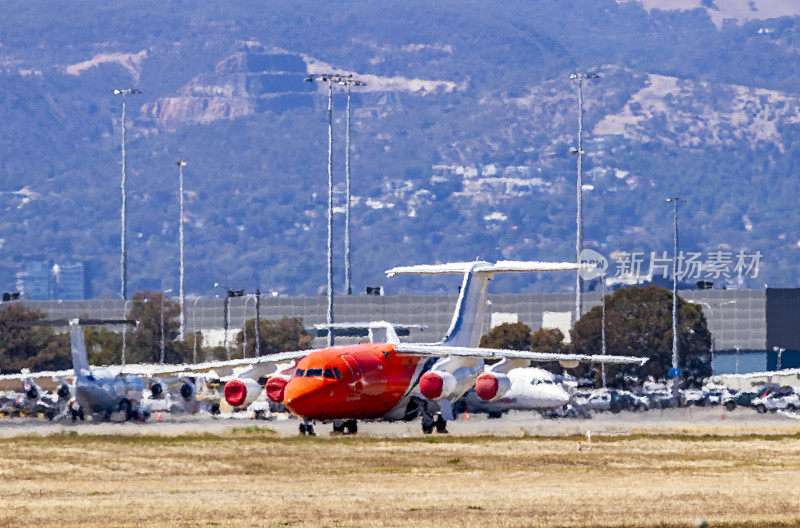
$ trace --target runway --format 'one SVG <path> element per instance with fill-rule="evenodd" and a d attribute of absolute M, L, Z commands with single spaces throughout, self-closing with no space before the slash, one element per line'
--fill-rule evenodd
<path fill-rule="evenodd" d="M 800 421 L 780 414 L 759 414 L 747 407 L 728 412 L 717 406 L 702 408 L 692 407 L 641 412 L 596 413 L 589 419 L 546 419 L 535 413 L 527 412 L 509 412 L 499 419 L 490 419 L 484 414 L 473 414 L 466 420 L 464 415 L 447 425 L 451 436 L 563 436 L 591 434 L 607 435 L 656 434 L 702 434 L 725 435 L 748 434 L 800 434 Z M 0 418 L 0 439 L 31 435 L 41 436 L 64 433 L 87 435 L 145 435 L 168 436 L 207 434 L 226 434 L 236 429 L 253 428 L 267 429 L 277 437 L 292 437 L 298 434 L 299 420 L 282 415 L 270 420 L 252 420 L 241 414 L 236 418 L 206 415 L 171 415 L 164 413 L 159 423 L 156 414 L 144 423 L 53 423 L 33 418 Z M 410 438 L 422 436 L 420 423 L 417 419 L 409 422 L 359 422 L 359 435 L 374 438 Z M 318 436 L 327 436 L 331 430 L 331 424 L 316 424 Z"/>

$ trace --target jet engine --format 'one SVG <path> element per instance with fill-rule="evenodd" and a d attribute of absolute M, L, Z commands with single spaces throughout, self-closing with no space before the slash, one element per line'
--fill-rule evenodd
<path fill-rule="evenodd" d="M 181 386 L 179 390 L 180 396 L 186 401 L 190 401 L 196 393 L 196 388 L 195 384 L 190 381 L 185 381 Z M 226 387 L 227 390 L 227 384 Z"/>
<path fill-rule="evenodd" d="M 475 392 L 478 397 L 487 402 L 491 402 L 499 400 L 507 393 L 511 386 L 511 382 L 508 376 L 504 373 L 490 372 L 485 372 L 478 376 L 475 385 Z"/>
<path fill-rule="evenodd" d="M 268 398 L 273 402 L 278 403 L 282 403 L 284 398 L 284 392 L 285 388 L 288 383 L 288 376 L 275 375 L 277 376 L 272 376 L 266 381 L 265 388 Z"/>
<path fill-rule="evenodd" d="M 151 394 L 153 398 L 160 398 L 162 395 L 164 391 L 162 384 L 158 382 L 152 384 L 150 388 Z"/>
<path fill-rule="evenodd" d="M 56 393 L 59 399 L 65 400 L 69 398 L 71 393 L 69 385 L 66 383 L 61 383 Z"/>
<path fill-rule="evenodd" d="M 27 398 L 31 400 L 37 400 L 39 397 L 39 390 L 36 384 L 32 383 L 26 383 L 24 387 L 24 392 Z"/>
<path fill-rule="evenodd" d="M 227 403 L 233 407 L 246 407 L 256 400 L 261 392 L 261 388 L 257 381 L 250 378 L 232 379 L 225 384 L 224 391 L 224 396 Z"/>
<path fill-rule="evenodd" d="M 466 377 L 461 380 L 457 379 L 453 373 L 433 370 L 426 373 L 420 378 L 419 385 L 420 390 L 423 396 L 430 400 L 438 400 L 447 397 L 456 391 L 460 381 L 466 381 Z"/>

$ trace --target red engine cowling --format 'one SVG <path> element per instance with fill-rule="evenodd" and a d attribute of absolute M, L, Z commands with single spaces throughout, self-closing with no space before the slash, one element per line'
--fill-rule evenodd
<path fill-rule="evenodd" d="M 247 407 L 258 398 L 261 391 L 261 387 L 255 380 L 248 378 L 242 379 L 233 379 L 228 381 L 224 388 L 224 396 L 227 403 L 233 407 Z"/>
<path fill-rule="evenodd" d="M 457 385 L 457 381 L 452 373 L 440 371 L 429 371 L 420 377 L 419 385 L 420 391 L 424 397 L 430 400 L 437 400 L 448 396 L 455 391 Z"/>
<path fill-rule="evenodd" d="M 510 388 L 511 384 L 510 380 L 507 375 L 501 373 L 485 372 L 476 378 L 475 389 L 476 395 L 483 400 L 489 402 L 495 401 L 501 399 L 507 393 Z"/>
<path fill-rule="evenodd" d="M 284 399 L 284 394 L 285 388 L 288 383 L 288 379 L 283 376 L 272 376 L 266 381 L 265 388 L 268 398 L 275 403 L 282 403 Z"/>

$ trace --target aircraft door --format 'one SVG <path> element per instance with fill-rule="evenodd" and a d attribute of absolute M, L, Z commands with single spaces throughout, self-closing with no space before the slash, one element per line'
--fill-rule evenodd
<path fill-rule="evenodd" d="M 355 395 L 360 395 L 362 392 L 364 387 L 363 374 L 355 358 L 345 353 L 341 358 L 346 362 L 351 373 L 353 382 L 350 386 Z"/>

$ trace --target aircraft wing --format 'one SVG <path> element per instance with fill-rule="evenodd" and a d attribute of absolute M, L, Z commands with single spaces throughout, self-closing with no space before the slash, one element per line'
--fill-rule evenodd
<path fill-rule="evenodd" d="M 403 343 L 396 345 L 395 352 L 434 357 L 458 356 L 466 357 L 523 359 L 542 362 L 557 361 L 565 363 L 580 362 L 615 364 L 627 364 L 642 365 L 647 362 L 649 358 L 643 357 L 604 355 L 558 354 L 530 351 L 464 347 L 433 344 L 420 344 Z"/>
<path fill-rule="evenodd" d="M 4 380 L 23 379 L 30 379 L 32 380 L 46 378 L 73 378 L 75 374 L 73 369 L 68 370 L 54 371 L 27 372 L 8 374 L 0 374 L 0 381 Z"/>
<path fill-rule="evenodd" d="M 237 367 L 253 367 L 261 365 L 280 363 L 304 357 L 315 350 L 302 350 L 298 351 L 283 352 L 260 357 L 206 362 L 193 364 L 130 364 L 119 368 L 121 374 L 148 376 L 172 374 L 182 374 L 199 373 L 231 369 Z"/>

